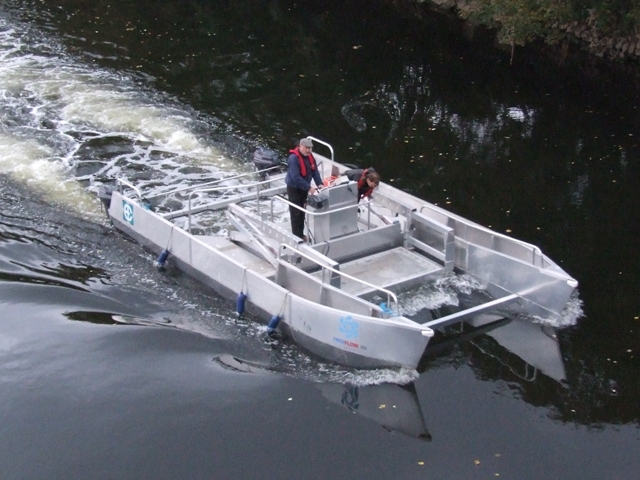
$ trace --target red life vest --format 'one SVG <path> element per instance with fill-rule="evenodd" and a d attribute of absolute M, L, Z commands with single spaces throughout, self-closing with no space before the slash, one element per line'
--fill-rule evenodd
<path fill-rule="evenodd" d="M 368 187 L 368 183 L 366 181 L 366 176 L 369 170 L 370 169 L 365 169 L 362 174 L 361 178 L 358 181 L 358 191 L 362 191 L 360 190 L 366 187 L 365 186 L 369 188 L 361 195 L 361 198 L 366 197 L 371 195 L 373 191 L 373 188 Z"/>
<path fill-rule="evenodd" d="M 290 154 L 294 154 L 299 158 L 300 172 L 302 177 L 306 177 L 307 173 L 306 166 L 302 155 L 299 150 L 299 146 L 294 149 L 289 151 Z M 311 170 L 314 171 L 316 170 L 316 166 L 315 159 L 310 151 L 308 156 L 310 161 Z"/>

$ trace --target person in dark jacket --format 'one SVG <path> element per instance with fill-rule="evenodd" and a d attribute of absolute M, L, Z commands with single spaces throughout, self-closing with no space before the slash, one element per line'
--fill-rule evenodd
<path fill-rule="evenodd" d="M 353 169 L 345 171 L 345 174 L 349 180 L 356 181 L 358 182 L 358 203 L 362 198 L 371 196 L 372 193 L 375 187 L 377 187 L 380 181 L 380 177 L 374 168 L 370 167 L 366 169 Z"/>
<path fill-rule="evenodd" d="M 299 145 L 294 149 L 289 151 L 288 164 L 288 170 L 285 179 L 285 183 L 287 187 L 287 194 L 290 202 L 304 209 L 305 207 L 308 195 L 315 193 L 317 189 L 323 185 L 315 160 L 311 152 L 313 144 L 309 138 L 304 138 L 299 141 Z M 292 206 L 289 207 L 292 233 L 306 241 L 306 237 L 304 233 L 305 212 Z M 316 183 L 316 188 L 311 185 L 312 179 Z"/>

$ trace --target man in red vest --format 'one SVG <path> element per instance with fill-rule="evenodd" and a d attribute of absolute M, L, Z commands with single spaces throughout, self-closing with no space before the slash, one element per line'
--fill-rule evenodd
<path fill-rule="evenodd" d="M 299 145 L 294 149 L 289 151 L 288 164 L 288 170 L 285 179 L 287 190 L 288 200 L 292 203 L 304 209 L 305 207 L 308 195 L 316 192 L 317 188 L 323 185 L 315 160 L 311 152 L 313 146 L 312 141 L 308 138 L 304 138 L 299 141 Z M 293 206 L 289 206 L 292 233 L 306 241 L 307 239 L 304 233 L 305 212 Z M 313 179 L 317 187 L 310 186 Z"/>

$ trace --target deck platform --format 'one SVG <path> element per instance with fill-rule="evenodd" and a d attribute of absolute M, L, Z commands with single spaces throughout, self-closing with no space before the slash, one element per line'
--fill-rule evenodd
<path fill-rule="evenodd" d="M 195 238 L 220 251 L 234 260 L 244 265 L 249 269 L 257 272 L 266 277 L 270 278 L 275 276 L 275 268 L 268 262 L 245 249 L 237 245 L 225 237 L 213 236 L 195 235 Z"/>
<path fill-rule="evenodd" d="M 395 291 L 412 286 L 427 280 L 441 276 L 443 272 L 442 266 L 420 254 L 400 247 L 341 264 L 340 271 L 346 274 L 377 286 Z M 342 276 L 341 290 L 356 295 L 361 296 L 374 291 L 371 287 Z M 314 275 L 322 275 L 319 271 Z"/>

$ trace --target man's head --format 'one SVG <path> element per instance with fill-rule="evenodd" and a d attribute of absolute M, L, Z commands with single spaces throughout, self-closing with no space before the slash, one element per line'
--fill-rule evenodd
<path fill-rule="evenodd" d="M 312 141 L 308 138 L 304 137 L 306 138 L 302 138 L 299 142 L 299 148 L 301 152 L 303 155 L 307 155 L 312 149 L 313 145 Z"/>

